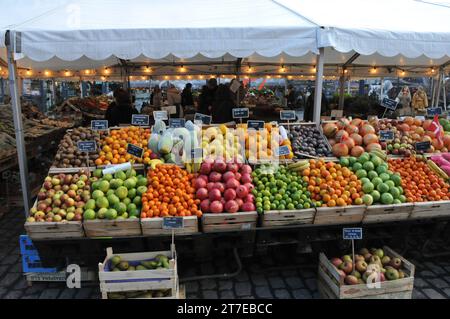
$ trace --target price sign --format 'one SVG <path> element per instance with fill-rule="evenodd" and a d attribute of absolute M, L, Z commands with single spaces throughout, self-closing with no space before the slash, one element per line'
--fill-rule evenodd
<path fill-rule="evenodd" d="M 167 111 L 154 111 L 153 114 L 155 121 L 160 120 L 165 121 L 163 120 L 168 120 L 168 115 Z"/>
<path fill-rule="evenodd" d="M 139 158 L 141 158 L 143 157 L 144 149 L 135 145 L 131 144 L 128 144 L 127 147 L 127 153 Z"/>
<path fill-rule="evenodd" d="M 289 150 L 288 146 L 282 146 L 277 149 L 276 154 L 278 156 L 286 156 L 290 154 L 290 148 Z"/>
<path fill-rule="evenodd" d="M 170 118 L 169 121 L 169 127 L 172 128 L 183 128 L 185 126 L 186 120 L 183 118 Z"/>
<path fill-rule="evenodd" d="M 181 217 L 167 217 L 163 219 L 163 229 L 177 229 L 184 228 L 184 219 Z"/>
<path fill-rule="evenodd" d="M 236 108 L 232 110 L 234 119 L 249 118 L 249 109 L 247 108 Z"/>
<path fill-rule="evenodd" d="M 394 139 L 394 132 L 389 130 L 385 130 L 383 131 L 379 131 L 380 142 L 381 141 L 390 141 Z"/>
<path fill-rule="evenodd" d="M 88 153 L 91 152 L 95 152 L 97 148 L 97 146 L 95 141 L 80 141 L 76 143 L 79 151 Z"/>
<path fill-rule="evenodd" d="M 391 99 L 387 98 L 383 98 L 381 105 L 387 109 L 394 110 L 396 110 L 398 103 L 396 100 Z"/>
<path fill-rule="evenodd" d="M 107 120 L 92 120 L 91 123 L 91 129 L 95 131 L 103 131 L 108 130 L 109 125 Z"/>
<path fill-rule="evenodd" d="M 363 237 L 362 228 L 343 228 L 343 239 L 346 240 L 361 240 Z"/>
<path fill-rule="evenodd" d="M 247 122 L 247 128 L 250 129 L 255 129 L 257 130 L 264 129 L 265 125 L 265 122 L 263 121 L 257 121 L 251 120 Z"/>
<path fill-rule="evenodd" d="M 192 159 L 196 160 L 197 159 L 202 159 L 203 157 L 203 149 L 199 148 L 198 148 L 191 150 L 191 155 Z"/>
<path fill-rule="evenodd" d="M 427 108 L 427 116 L 432 117 L 434 117 L 436 115 L 441 115 L 442 113 L 442 108 L 438 107 L 433 107 L 435 108 Z"/>
<path fill-rule="evenodd" d="M 280 119 L 282 120 L 291 121 L 295 121 L 296 119 L 296 112 L 293 110 L 286 110 L 284 111 L 280 111 Z"/>
<path fill-rule="evenodd" d="M 149 126 L 149 115 L 139 114 L 133 114 L 132 117 L 132 125 L 139 126 Z"/>
<path fill-rule="evenodd" d="M 334 120 L 338 118 L 342 118 L 343 116 L 343 110 L 332 110 L 331 113 L 331 120 Z"/>
<path fill-rule="evenodd" d="M 210 125 L 212 121 L 212 117 L 211 116 L 199 113 L 195 113 L 194 120 L 200 122 L 205 125 Z"/>
<path fill-rule="evenodd" d="M 415 145 L 416 151 L 421 152 L 425 152 L 429 150 L 431 146 L 431 143 L 429 141 L 425 141 L 423 142 L 419 142 L 415 143 Z"/>

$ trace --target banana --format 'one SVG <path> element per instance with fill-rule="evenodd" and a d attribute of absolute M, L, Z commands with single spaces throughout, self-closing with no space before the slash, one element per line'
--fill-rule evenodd
<path fill-rule="evenodd" d="M 449 177 L 436 163 L 431 160 L 427 160 L 427 163 L 430 168 L 440 177 L 448 181 Z"/>
<path fill-rule="evenodd" d="M 388 155 L 384 152 L 379 150 L 373 150 L 369 153 L 372 155 L 374 155 L 379 157 L 385 161 L 388 159 L 387 156 Z"/>
<path fill-rule="evenodd" d="M 305 166 L 307 163 L 309 166 L 309 161 L 307 160 L 300 160 L 302 161 L 295 162 L 288 165 L 288 168 L 291 169 L 298 167 Z"/>
<path fill-rule="evenodd" d="M 309 168 L 309 163 L 307 166 L 297 167 L 298 168 L 289 169 L 290 171 L 295 172 L 301 172 L 306 169 Z"/>

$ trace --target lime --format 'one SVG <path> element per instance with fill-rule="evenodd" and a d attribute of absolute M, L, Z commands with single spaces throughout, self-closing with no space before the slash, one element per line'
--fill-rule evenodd
<path fill-rule="evenodd" d="M 384 183 L 381 183 L 377 185 L 377 189 L 381 194 L 389 192 L 389 187 L 388 185 Z"/>
<path fill-rule="evenodd" d="M 370 161 L 368 161 L 363 164 L 363 169 L 365 169 L 367 171 L 371 171 L 375 169 L 375 168 L 374 164 Z"/>
<path fill-rule="evenodd" d="M 381 202 L 384 204 L 392 204 L 394 200 L 393 196 L 389 193 L 385 193 L 381 195 Z"/>
<path fill-rule="evenodd" d="M 366 194 L 370 194 L 374 189 L 374 185 L 370 182 L 366 182 L 368 183 L 364 183 L 362 187 L 363 191 Z M 368 161 L 367 163 L 369 163 Z M 363 200 L 364 202 L 364 199 Z"/>
<path fill-rule="evenodd" d="M 363 169 L 359 169 L 361 170 L 356 171 L 356 175 L 359 179 L 365 177 L 367 177 L 367 172 Z"/>
<path fill-rule="evenodd" d="M 385 184 L 389 186 L 391 188 L 395 187 L 395 183 L 391 180 L 387 180 L 386 182 L 385 180 Z"/>
<path fill-rule="evenodd" d="M 374 170 L 370 171 L 368 173 L 368 178 L 371 180 L 375 178 L 376 177 L 378 177 L 378 173 Z"/>
<path fill-rule="evenodd" d="M 381 196 L 382 195 L 378 192 L 380 191 L 375 190 L 370 193 L 370 194 L 372 197 L 374 202 L 378 202 L 380 200 Z"/>
<path fill-rule="evenodd" d="M 372 182 L 376 188 L 379 184 L 383 183 L 383 180 L 381 178 L 377 177 L 376 176 L 373 180 L 372 178 Z"/>
<path fill-rule="evenodd" d="M 396 187 L 391 187 L 389 193 L 390 191 L 390 193 L 393 197 L 395 199 L 399 199 L 401 194 L 400 193 L 399 189 Z"/>
<path fill-rule="evenodd" d="M 353 164 L 352 169 L 354 172 L 355 172 L 363 168 L 363 165 L 361 163 L 357 162 Z"/>

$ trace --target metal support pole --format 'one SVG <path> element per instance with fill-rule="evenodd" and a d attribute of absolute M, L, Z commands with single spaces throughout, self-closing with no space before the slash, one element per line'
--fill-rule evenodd
<path fill-rule="evenodd" d="M 344 89 L 345 83 L 345 77 L 343 73 L 339 79 L 339 105 L 338 109 L 341 110 L 345 109 L 344 108 L 344 103 L 345 99 L 344 95 L 345 93 Z"/>
<path fill-rule="evenodd" d="M 28 181 L 29 179 L 27 163 L 27 159 L 23 131 L 22 115 L 19 92 L 18 91 L 18 86 L 17 65 L 14 59 L 14 34 L 8 31 L 6 35 L 7 55 L 9 74 L 9 83 L 14 124 L 15 128 L 15 134 L 21 184 L 25 212 L 25 217 L 27 217 L 30 209 L 30 190 Z"/>
<path fill-rule="evenodd" d="M 315 90 L 314 103 L 314 109 L 313 122 L 317 124 L 321 123 L 320 122 L 321 111 L 322 93 L 323 80 L 324 58 L 324 48 L 320 48 L 319 51 L 319 55 L 317 55 L 316 70 Z"/>
<path fill-rule="evenodd" d="M 431 106 L 435 107 L 438 107 L 440 103 L 440 98 L 442 79 L 442 74 L 443 73 L 439 72 L 437 87 L 435 100 L 435 104 Z"/>
<path fill-rule="evenodd" d="M 3 78 L 0 78 L 0 103 L 4 103 L 4 82 Z"/>
<path fill-rule="evenodd" d="M 384 77 L 381 77 L 380 89 L 380 93 L 379 100 L 381 104 L 382 99 L 383 101 L 384 85 Z"/>

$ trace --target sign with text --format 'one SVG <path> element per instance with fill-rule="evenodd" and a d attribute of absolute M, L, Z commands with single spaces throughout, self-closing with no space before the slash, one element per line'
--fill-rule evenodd
<path fill-rule="evenodd" d="M 149 115 L 139 114 L 133 114 L 132 117 L 132 122 L 131 124 L 135 126 L 149 126 Z"/>
<path fill-rule="evenodd" d="M 192 149 L 191 154 L 192 159 L 196 160 L 197 159 L 202 159 L 203 157 L 203 149 L 201 148 L 195 148 L 197 149 Z"/>
<path fill-rule="evenodd" d="M 160 120 L 161 120 L 163 121 L 168 120 L 168 112 L 166 111 L 154 111 L 153 114 L 155 121 Z"/>
<path fill-rule="evenodd" d="M 296 119 L 296 112 L 293 110 L 287 110 L 283 111 L 280 111 L 280 118 L 283 122 L 283 120 L 290 121 L 295 121 Z"/>
<path fill-rule="evenodd" d="M 398 103 L 396 100 L 391 99 L 387 98 L 383 98 L 381 105 L 387 109 L 394 110 L 396 110 Z"/>
<path fill-rule="evenodd" d="M 97 146 L 95 141 L 79 141 L 78 140 L 77 145 L 79 151 L 88 153 L 90 152 L 94 152 L 97 150 Z"/>
<path fill-rule="evenodd" d="M 183 128 L 185 126 L 186 120 L 183 118 L 170 118 L 169 121 L 169 127 L 172 128 Z"/>
<path fill-rule="evenodd" d="M 166 217 L 164 218 L 163 219 L 163 229 L 177 229 L 184 228 L 184 219 L 181 217 Z"/>
<path fill-rule="evenodd" d="M 389 130 L 385 130 L 383 131 L 379 131 L 379 137 L 380 141 L 392 141 L 394 138 L 394 132 Z"/>
<path fill-rule="evenodd" d="M 212 117 L 211 116 L 199 113 L 195 113 L 194 120 L 200 122 L 205 125 L 210 125 L 212 121 Z"/>
<path fill-rule="evenodd" d="M 343 228 L 343 239 L 346 240 L 360 240 L 364 237 L 363 236 L 362 228 Z"/>
<path fill-rule="evenodd" d="M 108 130 L 109 126 L 109 125 L 107 120 L 92 120 L 91 123 L 91 129 L 97 131 L 101 131 Z"/>
<path fill-rule="evenodd" d="M 342 118 L 343 116 L 343 110 L 332 110 L 331 113 L 331 119 L 334 120 L 338 118 Z"/>
<path fill-rule="evenodd" d="M 290 148 L 289 150 L 288 146 L 280 146 L 276 151 L 276 155 L 279 156 L 286 156 L 290 154 Z"/>
<path fill-rule="evenodd" d="M 425 142 L 419 142 L 415 143 L 415 147 L 416 151 L 421 152 L 426 152 L 430 149 L 431 145 L 432 144 L 428 141 L 423 141 Z"/>
<path fill-rule="evenodd" d="M 239 89 L 241 85 L 239 81 L 233 81 L 233 82 L 230 87 L 230 90 L 234 93 L 236 93 Z"/>
<path fill-rule="evenodd" d="M 144 149 L 135 145 L 131 144 L 128 144 L 127 147 L 127 153 L 136 157 L 141 158 L 143 157 Z"/>
<path fill-rule="evenodd" d="M 233 117 L 234 119 L 249 118 L 249 109 L 247 108 L 236 108 L 232 110 Z"/>
<path fill-rule="evenodd" d="M 247 128 L 249 129 L 253 129 L 257 130 L 264 129 L 265 125 L 265 122 L 263 121 L 257 121 L 251 120 L 247 122 Z"/>
<path fill-rule="evenodd" d="M 436 115 L 441 115 L 442 113 L 442 108 L 438 107 L 433 107 L 435 108 L 427 108 L 427 116 L 432 117 L 434 117 Z"/>

